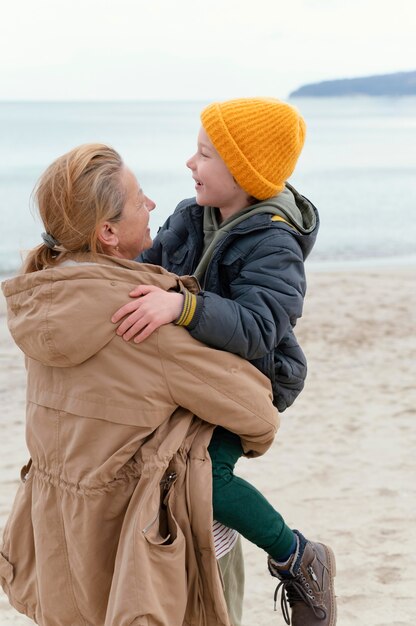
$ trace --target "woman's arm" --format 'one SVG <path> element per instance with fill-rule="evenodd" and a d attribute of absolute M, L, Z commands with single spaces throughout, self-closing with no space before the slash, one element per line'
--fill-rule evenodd
<path fill-rule="evenodd" d="M 167 387 L 172 398 L 178 406 L 183 406 L 205 421 L 216 425 L 220 425 L 239 435 L 245 452 L 252 456 L 264 453 L 272 443 L 279 424 L 279 416 L 273 405 L 270 381 L 248 362 L 232 354 L 211 348 L 192 339 L 181 327 L 161 327 L 158 332 L 158 346 Z"/>

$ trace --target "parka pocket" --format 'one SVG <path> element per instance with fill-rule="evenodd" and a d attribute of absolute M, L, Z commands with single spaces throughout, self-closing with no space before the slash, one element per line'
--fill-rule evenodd
<path fill-rule="evenodd" d="M 31 514 L 32 494 L 32 486 L 30 482 L 24 482 L 19 486 L 11 512 L 4 529 L 3 536 L 3 542 L 0 554 L 0 583 L 9 599 L 11 605 L 35 621 L 36 608 L 38 604 L 36 561 Z"/>
<path fill-rule="evenodd" d="M 26 615 L 35 622 L 38 623 L 36 615 L 37 597 L 34 584 L 31 576 L 25 578 L 25 573 L 15 576 L 15 568 L 4 555 L 0 551 L 0 584 L 8 598 L 11 605 L 18 611 Z"/>
<path fill-rule="evenodd" d="M 0 551 L 0 580 L 6 582 L 9 586 L 12 582 L 14 577 L 14 569 L 12 564 L 8 561 L 4 555 Z"/>
<path fill-rule="evenodd" d="M 149 517 L 149 520 L 142 529 L 142 533 L 149 544 L 165 549 L 172 549 L 176 543 L 178 538 L 182 533 L 177 523 L 172 511 L 172 500 L 174 497 L 174 484 L 177 477 L 175 472 L 169 472 L 161 482 L 159 494 L 157 498 L 154 493 L 150 503 L 152 505 L 146 508 L 149 512 L 153 508 L 154 514 Z"/>

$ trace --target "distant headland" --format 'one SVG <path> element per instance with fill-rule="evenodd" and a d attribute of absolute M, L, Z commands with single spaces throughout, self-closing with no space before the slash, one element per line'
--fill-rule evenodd
<path fill-rule="evenodd" d="M 411 71 L 355 78 L 331 80 L 304 85 L 291 93 L 289 97 L 327 97 L 361 95 L 374 96 L 403 96 L 416 95 L 416 71 Z"/>

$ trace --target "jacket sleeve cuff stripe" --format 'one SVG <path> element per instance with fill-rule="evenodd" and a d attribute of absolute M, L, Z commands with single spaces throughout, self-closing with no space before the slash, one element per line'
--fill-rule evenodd
<path fill-rule="evenodd" d="M 192 320 L 196 309 L 197 299 L 195 295 L 190 293 L 188 290 L 183 290 L 184 296 L 185 296 L 183 308 L 181 314 L 174 324 L 184 326 L 188 326 Z"/>

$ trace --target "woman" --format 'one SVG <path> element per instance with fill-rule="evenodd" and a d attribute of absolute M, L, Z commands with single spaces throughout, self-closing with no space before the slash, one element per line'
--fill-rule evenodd
<path fill-rule="evenodd" d="M 178 308 L 182 308 L 181 280 L 160 268 L 130 261 L 151 244 L 147 220 L 155 204 L 145 196 L 134 177 L 114 150 L 104 145 L 84 145 L 56 160 L 41 177 L 35 194 L 45 229 L 44 243 L 29 254 L 23 274 L 2 284 L 7 301 L 9 330 L 27 358 L 27 443 L 32 459 L 22 471 L 22 481 L 5 531 L 0 557 L 0 580 L 13 606 L 43 626 L 134 626 L 229 625 L 212 540 L 211 470 L 207 448 L 216 423 L 240 435 L 247 456 L 260 455 L 271 445 L 277 426 L 277 414 L 272 405 L 269 381 L 243 359 L 199 344 L 180 326 L 164 325 L 143 344 L 128 343 L 116 335 L 109 318 L 136 284 L 154 285 L 178 293 Z M 190 278 L 182 281 L 189 290 L 198 289 Z"/>

